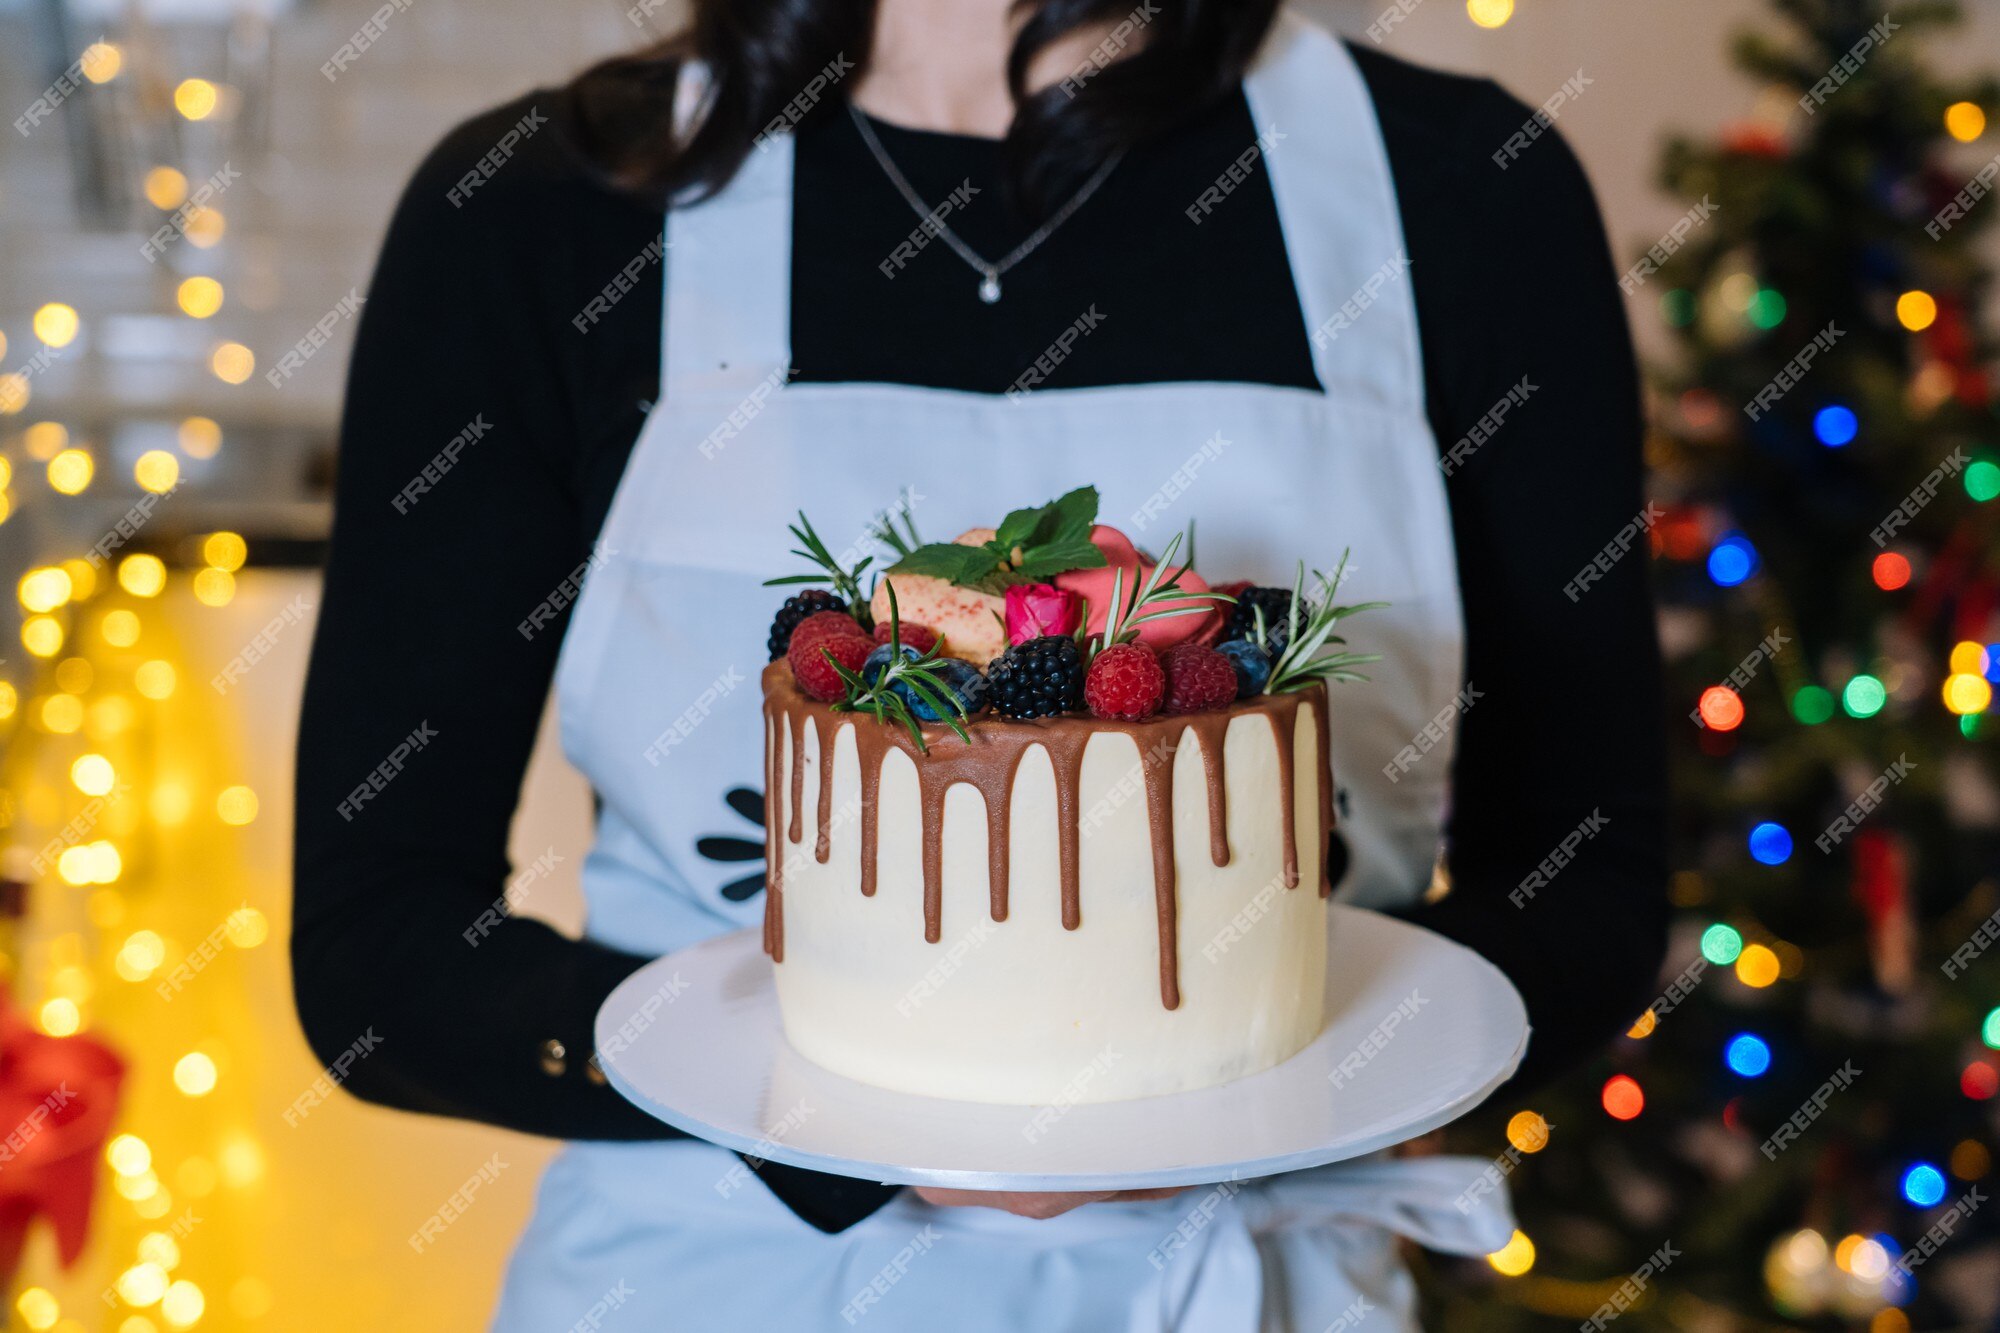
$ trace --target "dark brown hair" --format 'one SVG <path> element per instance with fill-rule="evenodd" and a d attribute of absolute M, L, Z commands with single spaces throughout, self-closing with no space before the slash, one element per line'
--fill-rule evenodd
<path fill-rule="evenodd" d="M 569 130 L 588 161 L 621 187 L 656 201 L 706 197 L 725 186 L 772 123 L 804 124 L 841 106 L 836 92 L 811 100 L 802 95 L 831 69 L 851 80 L 867 67 L 876 0 L 695 0 L 687 28 L 647 49 L 608 60 L 584 72 L 566 90 Z M 1235 88 L 1274 18 L 1277 0 L 1012 0 L 1024 20 L 1008 60 L 1007 77 L 1018 108 L 1004 145 L 1010 192 L 1025 212 L 1036 215 L 1110 155 L 1163 130 Z M 1114 33 L 1072 77 L 1027 96 L 1024 76 L 1038 53 L 1073 30 L 1092 24 L 1113 26 Z M 704 63 L 711 79 L 707 113 L 690 139 L 681 144 L 672 133 L 676 76 L 689 60 Z"/>

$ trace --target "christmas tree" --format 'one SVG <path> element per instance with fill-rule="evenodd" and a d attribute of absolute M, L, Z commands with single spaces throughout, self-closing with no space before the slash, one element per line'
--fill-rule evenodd
<path fill-rule="evenodd" d="M 1995 81 L 1943 79 L 1926 60 L 1959 16 L 1950 4 L 1775 0 L 1784 27 L 1738 40 L 1735 61 L 1765 88 L 1753 117 L 1712 141 L 1673 140 L 1663 152 L 1662 186 L 1688 210 L 1622 277 L 1636 319 L 1659 318 L 1673 331 L 1674 355 L 1652 376 L 1652 534 L 1675 761 L 1675 931 L 1659 999 L 1597 1064 L 1522 1102 L 1498 1100 L 1453 1133 L 1459 1150 L 1490 1153 L 1511 1179 L 1522 1233 L 1471 1280 L 1434 1283 L 1438 1327 L 1688 1329 L 1993 1327 L 2000 1206 L 1986 1205 L 2000 1104 L 2000 811 L 1992 682 L 2000 679 L 2000 430 L 1979 314 L 1987 287 L 1978 238 L 2000 215 Z"/>

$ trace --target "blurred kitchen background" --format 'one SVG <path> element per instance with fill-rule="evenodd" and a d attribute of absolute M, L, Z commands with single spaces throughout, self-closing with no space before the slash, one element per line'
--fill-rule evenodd
<path fill-rule="evenodd" d="M 291 746 L 322 548 L 353 296 L 362 295 L 396 194 L 433 141 L 469 114 L 673 27 L 680 7 L 628 11 L 628 0 L 391 0 L 0 0 L 0 323 L 0 570 L 11 593 L 0 619 L 0 831 L 13 1032 L 97 1037 L 125 1066 L 114 1123 L 52 1116 L 41 1159 L 0 1172 L 0 1249 L 27 1228 L 5 1312 L 11 1328 L 159 1333 L 166 1328 L 471 1330 L 481 1326 L 549 1145 L 496 1131 L 390 1113 L 313 1092 L 320 1070 L 293 1023 L 285 961 Z M 1688 207 L 1654 188 L 1661 137 L 1783 112 L 1727 63 L 1728 35 L 1769 12 L 1754 0 L 1421 0 L 1380 43 L 1401 57 L 1491 75 L 1533 104 L 1586 68 L 1591 90 L 1560 121 L 1595 179 L 1623 263 L 1654 242 Z M 524 908 L 572 925 L 588 794 L 544 744 L 516 845 L 569 855 Z M 496 1152 L 506 1168 L 425 1254 L 412 1249 L 411 1233 Z M 1967 62 L 2000 53 L 2000 5 L 1981 0 L 1958 44 Z M 86 1101 L 113 1082 L 111 1068 L 60 1055 L 50 1067 Z M 1364 43 L 1386 0 L 1351 0 L 1322 10 Z M 264 373 L 324 321 L 329 338 L 276 388 Z M 1631 314 L 1648 349 L 1664 345 L 1656 292 L 1641 290 Z M 60 1198 L 94 1162 L 98 1181 L 88 1229 Z M 101 566 L 88 553 L 123 522 L 136 534 Z M 348 42 L 366 46 L 330 78 L 324 68 Z M 58 1236 L 81 1238 L 74 1267 L 59 1263 Z M 0 1094 L 26 1114 L 41 1092 Z"/>

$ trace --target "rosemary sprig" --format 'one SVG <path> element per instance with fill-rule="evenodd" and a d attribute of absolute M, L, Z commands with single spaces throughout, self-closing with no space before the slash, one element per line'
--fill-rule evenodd
<path fill-rule="evenodd" d="M 905 531 L 898 531 L 895 522 L 896 510 L 885 512 L 871 528 L 871 535 L 894 552 L 898 558 L 907 557 L 918 547 L 924 544 L 917 531 L 907 502 L 899 507 Z"/>
<path fill-rule="evenodd" d="M 1332 597 L 1344 578 L 1349 554 L 1345 550 L 1332 577 L 1313 570 L 1316 585 L 1314 599 L 1308 603 L 1304 597 L 1305 566 L 1299 562 L 1287 624 L 1288 638 L 1286 648 L 1273 665 L 1265 692 L 1272 694 L 1297 691 L 1321 680 L 1367 680 L 1366 676 L 1351 668 L 1381 659 L 1380 655 L 1326 650 L 1347 640 L 1333 632 L 1340 621 L 1349 616 L 1390 605 L 1383 601 L 1337 606 Z M 1261 613 L 1257 619 L 1260 642 L 1264 636 Z"/>
<path fill-rule="evenodd" d="M 962 721 L 967 715 L 963 704 L 937 671 L 941 658 L 938 644 L 914 660 L 902 655 L 899 612 L 893 582 L 888 587 L 891 656 L 888 664 L 872 684 L 827 655 L 827 659 L 847 688 L 846 697 L 832 705 L 836 711 L 868 712 L 879 722 L 898 722 L 906 728 L 920 753 L 929 753 L 920 722 L 896 686 L 904 686 L 942 719 L 964 743 L 971 741 Z"/>
<path fill-rule="evenodd" d="M 847 601 L 856 619 L 865 628 L 873 628 L 869 605 L 873 590 L 872 580 L 867 592 L 862 589 L 861 576 L 873 562 L 873 556 L 863 558 L 851 568 L 844 568 L 816 532 L 801 509 L 796 523 L 787 528 L 800 545 L 790 552 L 819 567 L 822 572 L 793 575 L 765 580 L 763 586 L 810 584 L 829 584 L 834 592 Z"/>
<path fill-rule="evenodd" d="M 1185 536 L 1176 533 L 1149 575 L 1127 602 L 1123 567 L 1114 571 L 1105 625 L 1100 634 L 1088 637 L 1081 627 L 1077 635 L 1084 649 L 1086 664 L 1107 647 L 1136 639 L 1141 625 L 1166 618 L 1209 613 L 1212 607 L 1196 605 L 1165 609 L 1145 610 L 1168 601 L 1198 600 L 1219 603 L 1235 603 L 1234 596 L 1210 591 L 1188 592 L 1180 588 L 1180 579 L 1187 567 L 1171 568 Z"/>

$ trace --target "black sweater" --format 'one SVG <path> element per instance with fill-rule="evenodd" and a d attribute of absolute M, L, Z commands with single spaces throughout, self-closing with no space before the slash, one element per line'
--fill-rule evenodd
<path fill-rule="evenodd" d="M 571 319 L 660 234 L 659 213 L 601 188 L 567 149 L 557 93 L 537 93 L 467 121 L 430 154 L 397 209 L 365 307 L 350 372 L 331 553 L 299 739 L 294 961 L 300 1015 L 312 1047 L 329 1060 L 373 1025 L 383 1043 L 345 1083 L 367 1100 L 573 1139 L 639 1139 L 672 1134 L 602 1084 L 588 1064 L 593 1016 L 609 989 L 644 961 L 518 918 L 465 936 L 504 893 L 507 833 L 562 637 L 547 632 L 524 644 L 514 625 L 585 559 L 658 385 L 662 300 L 658 265 L 583 334 Z M 1357 49 L 1383 127 L 1407 237 L 1431 420 L 1442 454 L 1464 443 L 1446 479 L 1464 599 L 1469 677 L 1481 698 L 1461 719 L 1449 831 L 1451 894 L 1411 915 L 1493 959 L 1523 992 L 1535 1030 L 1522 1081 L 1548 1077 L 1628 1025 L 1647 1002 L 1664 940 L 1664 770 L 1658 673 L 1643 552 L 1617 563 L 1579 599 L 1563 588 L 1641 508 L 1640 403 L 1633 354 L 1600 217 L 1580 166 L 1557 134 L 1546 134 L 1502 171 L 1490 156 L 1531 114 L 1490 82 L 1436 73 Z M 820 117 L 798 132 L 792 318 L 795 377 L 1002 391 L 1087 299 L 1119 310 L 1044 388 L 1176 380 L 1316 383 L 1268 180 L 1258 172 L 1201 226 L 1165 226 L 1256 139 L 1241 95 L 1130 156 L 1065 228 L 1007 277 L 1005 300 L 975 326 L 936 313 L 961 307 L 976 278 L 944 245 L 929 246 L 891 283 L 876 264 L 914 224 L 845 113 Z M 1002 205 L 996 144 L 881 126 L 885 145 L 921 193 L 938 200 L 968 178 L 983 192 L 951 222 L 982 254 L 1004 253 L 1026 231 Z M 833 1231 L 879 1207 L 889 1189 L 767 1164 L 764 1180 L 809 1223 Z M 1593 811 L 1607 820 L 1570 865 L 1517 907 L 1508 895 Z M 437 734 L 358 813 L 340 804 L 421 723 Z M 471 195 L 450 191 L 531 110 L 550 117 Z M 487 427 L 418 503 L 393 503 L 438 451 L 477 419 Z M 1491 437 L 1470 432 L 1524 377 L 1533 389 Z"/>

